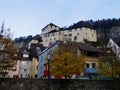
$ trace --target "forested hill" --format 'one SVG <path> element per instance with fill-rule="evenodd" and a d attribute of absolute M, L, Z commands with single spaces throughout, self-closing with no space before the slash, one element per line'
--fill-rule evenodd
<path fill-rule="evenodd" d="M 80 21 L 76 23 L 75 23 L 67 28 L 68 29 L 78 28 L 83 27 L 92 28 L 98 30 L 99 29 L 104 30 L 108 30 L 112 28 L 113 27 L 120 27 L 120 18 L 118 19 L 115 18 L 111 19 L 104 19 L 95 21 L 91 20 L 85 21 Z"/>

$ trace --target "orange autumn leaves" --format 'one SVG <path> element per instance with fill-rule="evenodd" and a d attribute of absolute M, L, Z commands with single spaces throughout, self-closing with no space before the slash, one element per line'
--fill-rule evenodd
<path fill-rule="evenodd" d="M 51 57 L 50 68 L 50 73 L 55 76 L 57 75 L 66 76 L 70 76 L 77 73 L 78 72 L 82 72 L 84 70 L 85 66 L 84 58 L 81 54 L 81 56 L 77 56 L 77 48 L 70 42 L 65 43 L 59 44 L 58 48 L 53 52 L 51 56 L 53 57 Z"/>

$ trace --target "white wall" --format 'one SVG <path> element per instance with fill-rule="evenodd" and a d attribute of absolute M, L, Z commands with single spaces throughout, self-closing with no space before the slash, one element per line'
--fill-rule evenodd
<path fill-rule="evenodd" d="M 84 28 L 79 28 L 68 30 L 61 31 L 57 32 L 54 33 L 54 35 L 53 37 L 53 33 L 43 34 L 42 37 L 43 42 L 43 46 L 47 47 L 49 44 L 49 42 L 55 42 L 56 40 L 60 40 L 61 41 L 66 38 L 72 40 L 70 41 L 80 42 L 84 42 L 84 39 L 86 39 L 90 41 L 97 41 L 96 30 L 95 30 L 88 28 L 82 27 Z M 75 41 L 75 36 L 77 38 Z"/>

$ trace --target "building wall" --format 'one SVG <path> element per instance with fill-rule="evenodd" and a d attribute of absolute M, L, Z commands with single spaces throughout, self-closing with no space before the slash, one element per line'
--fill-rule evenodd
<path fill-rule="evenodd" d="M 48 47 L 49 43 L 52 42 L 56 42 L 57 40 L 61 40 L 62 39 L 60 34 L 58 33 L 60 32 L 53 32 L 55 33 L 44 34 L 42 37 L 43 42 L 43 46 Z"/>
<path fill-rule="evenodd" d="M 45 30 L 42 30 L 42 35 L 51 31 L 57 29 L 55 30 L 59 30 L 59 27 L 52 25 L 53 26 L 49 25 L 48 26 L 43 29 Z"/>
<path fill-rule="evenodd" d="M 94 74 L 97 73 L 97 69 L 99 65 L 99 59 L 96 57 L 91 57 L 85 56 L 85 64 L 86 62 L 85 67 L 85 73 L 83 74 L 92 73 Z"/>
<path fill-rule="evenodd" d="M 38 73 L 38 59 L 37 58 L 33 58 L 31 64 L 31 77 L 34 78 L 38 76 L 36 76 Z"/>
<path fill-rule="evenodd" d="M 88 40 L 91 41 L 97 41 L 97 37 L 96 30 L 95 30 L 88 28 L 83 28 L 83 38 Z"/>
<path fill-rule="evenodd" d="M 25 78 L 30 77 L 31 69 L 31 61 L 27 60 L 21 60 L 20 63 L 20 76 L 21 78 Z"/>
<path fill-rule="evenodd" d="M 88 28 L 82 27 L 84 28 L 79 28 L 68 30 L 62 30 L 64 31 L 60 30 L 58 33 L 58 31 L 54 32 L 54 35 L 53 33 L 43 34 L 42 37 L 43 42 L 43 46 L 46 46 L 46 48 L 49 44 L 49 42 L 55 42 L 56 40 L 60 40 L 61 41 L 65 39 L 70 39 L 71 41 L 80 42 L 84 42 L 84 39 L 86 39 L 90 41 L 97 41 L 96 30 L 95 30 Z"/>
<path fill-rule="evenodd" d="M 21 77 L 19 76 L 20 72 L 20 60 L 15 60 L 17 61 L 16 64 L 12 69 L 12 71 L 11 69 L 8 73 L 8 77 L 12 78 L 15 77 Z"/>
<path fill-rule="evenodd" d="M 38 71 L 38 78 L 43 78 L 44 74 L 44 70 L 45 71 L 49 68 L 45 68 L 47 67 L 45 66 L 47 62 L 48 64 L 48 53 L 52 53 L 52 51 L 54 51 L 58 46 L 58 44 L 56 44 L 51 47 L 50 48 L 46 48 L 44 51 L 40 52 L 39 57 Z"/>

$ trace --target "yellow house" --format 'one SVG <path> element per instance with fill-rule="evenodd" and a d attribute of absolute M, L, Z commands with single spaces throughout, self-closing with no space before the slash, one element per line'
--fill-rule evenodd
<path fill-rule="evenodd" d="M 33 58 L 31 64 L 31 77 L 34 77 L 32 78 L 37 77 L 38 71 L 38 59 L 37 58 Z"/>
<path fill-rule="evenodd" d="M 84 57 L 85 61 L 86 65 L 85 64 L 85 69 L 83 73 L 84 74 L 88 74 L 86 75 L 93 74 L 97 74 L 97 68 L 99 64 L 99 55 L 102 54 L 102 50 L 99 49 L 92 46 L 92 45 L 85 43 L 78 43 L 79 51 L 80 49 L 80 54 L 84 55 L 85 59 Z"/>

